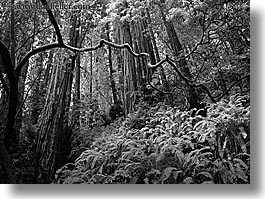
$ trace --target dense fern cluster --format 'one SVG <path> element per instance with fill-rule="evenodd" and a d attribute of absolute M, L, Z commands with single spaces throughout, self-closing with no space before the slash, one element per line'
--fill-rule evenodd
<path fill-rule="evenodd" d="M 83 152 L 75 161 L 75 163 L 68 163 L 56 172 L 54 183 L 79 184 L 79 183 L 90 184 L 134 184 L 138 183 L 153 184 L 222 184 L 242 184 L 251 182 L 249 176 L 250 168 L 249 130 L 250 116 L 250 107 L 243 104 L 247 97 L 237 96 L 233 96 L 228 100 L 223 100 L 218 103 L 209 105 L 208 109 L 207 118 L 191 113 L 195 111 L 182 111 L 160 104 L 153 108 L 143 108 L 128 117 L 115 131 L 107 132 L 103 132 L 101 137 L 96 139 L 90 148 Z"/>

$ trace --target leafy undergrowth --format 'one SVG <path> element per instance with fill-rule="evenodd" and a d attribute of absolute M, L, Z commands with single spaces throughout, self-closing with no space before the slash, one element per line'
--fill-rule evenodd
<path fill-rule="evenodd" d="M 191 184 L 246 184 L 250 183 L 250 150 L 249 145 L 250 107 L 242 105 L 247 97 L 237 97 L 233 96 L 228 100 L 224 100 L 216 104 L 209 105 L 207 113 L 207 117 L 203 117 L 191 111 L 181 111 L 160 104 L 153 108 L 143 108 L 133 114 L 129 115 L 122 125 L 109 132 L 104 132 L 101 137 L 96 139 L 91 146 L 80 155 L 75 161 L 75 163 L 68 163 L 56 172 L 54 183 L 75 184 Z"/>
<path fill-rule="evenodd" d="M 76 130 L 73 132 L 72 149 L 70 154 L 68 158 L 70 162 L 74 162 L 76 158 L 78 158 L 84 151 L 88 150 L 93 143 L 95 139 L 105 136 L 105 132 L 111 132 L 115 130 L 115 127 L 111 126 L 97 126 L 93 128 L 89 127 L 82 127 L 78 130 Z"/>

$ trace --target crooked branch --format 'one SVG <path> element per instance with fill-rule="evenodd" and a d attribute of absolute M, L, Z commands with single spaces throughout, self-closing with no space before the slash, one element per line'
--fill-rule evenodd
<path fill-rule="evenodd" d="M 57 22 L 51 10 L 50 9 L 46 0 L 41 0 L 41 1 L 47 12 L 50 20 L 55 30 L 57 37 L 58 42 L 56 43 L 48 44 L 41 47 L 35 49 L 26 54 L 22 61 L 18 65 L 16 69 L 16 73 L 19 74 L 23 66 L 26 64 L 30 57 L 40 52 L 54 48 L 58 47 L 61 48 L 65 48 L 70 50 L 76 53 L 79 52 L 87 52 L 96 50 L 106 45 L 110 46 L 117 49 L 127 49 L 130 54 L 135 57 L 147 57 L 147 64 L 148 70 L 153 69 L 160 67 L 165 63 L 167 63 L 172 66 L 177 73 L 180 77 L 180 78 L 184 80 L 188 86 L 194 87 L 198 87 L 202 88 L 212 101 L 215 102 L 219 101 L 223 96 L 227 95 L 234 86 L 241 81 L 247 77 L 243 77 L 230 86 L 228 90 L 224 93 L 219 96 L 214 97 L 209 90 L 204 84 L 195 84 L 193 80 L 186 78 L 182 72 L 178 68 L 176 64 L 166 56 L 166 58 L 157 63 L 152 66 L 150 59 L 150 55 L 147 53 L 137 53 L 133 51 L 132 47 L 128 44 L 118 44 L 102 39 L 96 45 L 91 47 L 81 48 L 74 47 L 64 44 L 60 30 Z M 188 57 L 194 52 L 195 52 L 198 47 L 202 42 L 204 38 L 205 31 L 208 27 L 205 28 L 203 23 L 203 31 L 200 41 L 190 53 L 178 59 L 177 62 L 184 60 Z M 164 92 L 152 85 L 149 78 L 148 84 L 153 88 L 168 95 L 168 92 Z M 2 55 L 1 51 L 0 52 Z"/>

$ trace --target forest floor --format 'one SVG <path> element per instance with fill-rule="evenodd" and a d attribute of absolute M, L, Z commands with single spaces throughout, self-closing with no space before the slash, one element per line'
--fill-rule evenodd
<path fill-rule="evenodd" d="M 144 106 L 124 119 L 120 118 L 109 126 L 83 130 L 75 136 L 71 158 L 74 161 L 65 165 L 56 172 L 54 183 L 79 184 L 179 184 L 248 184 L 250 181 L 250 153 L 249 138 L 250 106 L 243 106 L 244 97 L 238 97 L 228 100 L 224 100 L 216 104 L 209 105 L 207 116 L 203 117 L 193 111 L 180 111 L 176 108 L 174 108 L 160 104 L 153 107 L 148 106 Z"/>

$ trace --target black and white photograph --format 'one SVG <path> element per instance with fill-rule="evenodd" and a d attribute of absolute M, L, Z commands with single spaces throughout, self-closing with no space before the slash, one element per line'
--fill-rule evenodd
<path fill-rule="evenodd" d="M 250 139 L 250 80 L 250 0 L 48 0 L 1 0 L 0 5 L 0 184 L 178 184 L 251 184 L 250 162 Z"/>

